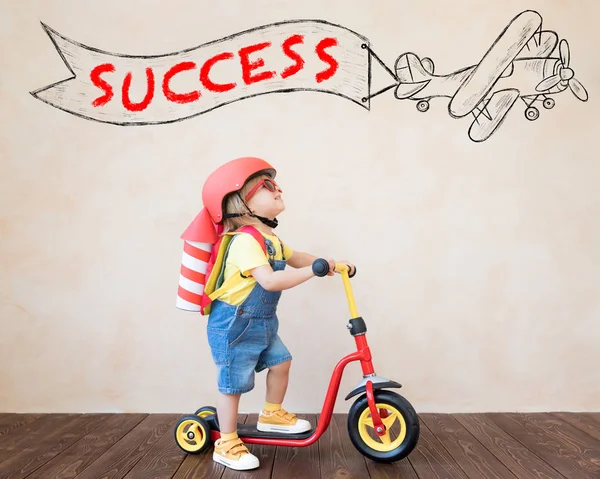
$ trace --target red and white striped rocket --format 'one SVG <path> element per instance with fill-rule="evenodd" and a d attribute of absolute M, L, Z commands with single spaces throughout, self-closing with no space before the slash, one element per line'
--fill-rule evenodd
<path fill-rule="evenodd" d="M 214 225 L 205 207 L 196 217 L 181 236 L 184 241 L 184 246 L 180 271 L 178 292 L 176 302 L 176 307 L 183 310 L 196 312 L 200 312 L 200 303 L 206 280 L 206 272 L 208 263 L 210 259 L 213 245 L 217 242 L 218 238 Z"/>

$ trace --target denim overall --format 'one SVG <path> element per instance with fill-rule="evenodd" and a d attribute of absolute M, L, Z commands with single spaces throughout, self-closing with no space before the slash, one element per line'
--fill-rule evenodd
<path fill-rule="evenodd" d="M 231 305 L 218 299 L 213 301 L 207 325 L 208 342 L 218 371 L 218 389 L 223 394 L 241 394 L 251 391 L 254 387 L 255 373 L 292 359 L 291 354 L 278 335 L 279 322 L 276 313 L 277 305 L 282 291 L 266 291 L 257 281 L 248 296 L 239 306 Z M 283 260 L 275 260 L 275 248 L 271 241 L 265 238 L 266 247 L 270 264 L 274 271 L 284 270 L 286 266 L 286 259 L 281 245 Z M 237 236 L 236 234 L 229 243 L 229 248 Z M 228 249 L 222 263 L 224 267 Z"/>

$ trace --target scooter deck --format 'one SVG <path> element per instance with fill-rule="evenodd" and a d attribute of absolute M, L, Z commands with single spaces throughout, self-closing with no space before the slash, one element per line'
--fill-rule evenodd
<path fill-rule="evenodd" d="M 241 437 L 264 438 L 276 438 L 299 439 L 305 439 L 311 436 L 315 432 L 315 428 L 305 432 L 301 433 L 270 432 L 259 431 L 256 427 L 256 424 L 238 424 L 238 436 Z"/>
<path fill-rule="evenodd" d="M 260 431 L 256 428 L 256 424 L 245 424 L 237 423 L 237 433 L 240 438 L 248 437 L 249 438 L 280 438 L 300 440 L 308 438 L 315 432 L 316 428 L 310 430 L 302 433 L 267 432 Z"/>

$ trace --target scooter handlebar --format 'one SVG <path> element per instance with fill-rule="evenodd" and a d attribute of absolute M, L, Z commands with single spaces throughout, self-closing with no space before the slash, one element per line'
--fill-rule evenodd
<path fill-rule="evenodd" d="M 330 269 L 329 262 L 322 258 L 318 258 L 313 262 L 312 267 L 313 272 L 316 276 L 320 277 L 324 277 L 329 273 Z M 350 268 L 348 265 L 341 263 L 335 263 L 335 271 L 338 272 L 346 271 L 350 272 Z M 349 277 L 353 277 L 356 273 L 356 267 L 354 267 L 354 271 L 352 275 L 349 275 Z"/>
<path fill-rule="evenodd" d="M 327 275 L 329 271 L 329 262 L 322 258 L 318 258 L 313 262 L 312 267 L 313 274 L 315 274 L 315 276 L 322 277 Z"/>

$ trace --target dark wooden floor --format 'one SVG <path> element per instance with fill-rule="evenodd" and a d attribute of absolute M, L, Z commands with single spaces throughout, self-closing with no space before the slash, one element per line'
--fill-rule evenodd
<path fill-rule="evenodd" d="M 537 413 L 533 414 L 421 414 L 421 440 L 409 458 L 391 465 L 377 464 L 359 454 L 350 441 L 347 432 L 345 415 L 335 415 L 328 432 L 315 444 L 306 448 L 284 448 L 250 446 L 262 463 L 259 469 L 244 473 L 228 470 L 211 462 L 212 451 L 197 455 L 187 455 L 176 446 L 172 427 L 181 415 L 169 414 L 0 414 L 0 479 L 67 479 L 230 478 L 234 477 L 263 478 L 400 478 L 404 479 L 465 478 L 540 478 L 600 479 L 600 413 Z M 240 416 L 241 421 L 256 421 L 256 415 Z M 315 423 L 317 415 L 301 415 Z"/>

